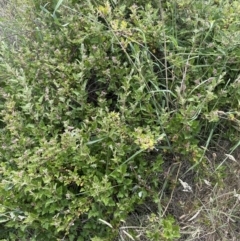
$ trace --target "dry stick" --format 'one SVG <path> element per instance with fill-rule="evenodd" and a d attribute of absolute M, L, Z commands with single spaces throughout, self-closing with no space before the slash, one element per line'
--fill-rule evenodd
<path fill-rule="evenodd" d="M 163 218 L 172 200 L 174 191 L 175 191 L 175 187 L 174 187 L 171 193 L 169 202 L 167 204 L 162 214 L 162 216 Z M 175 180 L 175 182 L 176 184 L 178 179 L 181 166 L 181 163 L 179 163 L 179 166 Z"/>
<path fill-rule="evenodd" d="M 167 91 L 169 88 L 168 80 L 168 76 L 167 59 L 167 51 L 166 40 L 165 29 L 163 29 L 164 46 L 164 62 L 165 70 L 166 86 Z M 164 26 L 164 12 L 162 6 L 162 0 L 159 1 L 160 11 L 160 18 Z M 166 94 L 167 99 L 166 97 L 166 102 L 168 110 L 169 110 L 169 99 L 170 97 L 168 91 Z"/>

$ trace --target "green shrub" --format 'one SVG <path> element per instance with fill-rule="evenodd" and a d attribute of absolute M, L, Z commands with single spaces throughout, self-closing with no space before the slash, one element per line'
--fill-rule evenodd
<path fill-rule="evenodd" d="M 70 240 L 89 240 L 95 236 L 111 238 L 111 233 L 116 234 L 120 223 L 136 204 L 142 203 L 151 190 L 147 190 L 145 182 L 153 170 L 161 171 L 162 156 L 154 156 L 154 161 L 147 160 L 156 143 L 164 137 L 157 126 L 150 127 L 151 121 L 145 119 L 153 108 L 150 102 L 151 94 L 143 90 L 148 87 L 144 82 L 145 78 L 139 69 L 132 66 L 133 60 L 123 45 L 128 45 L 127 39 L 122 41 L 112 30 L 106 30 L 107 26 L 101 17 L 101 6 L 95 9 L 85 6 L 84 15 L 79 15 L 82 5 L 75 9 L 63 9 L 67 17 L 62 16 L 57 22 L 44 12 L 40 30 L 33 33 L 24 45 L 15 50 L 3 49 L 6 61 L 11 61 L 11 67 L 6 63 L 1 68 L 5 85 L 4 94 L 5 101 L 2 113 L 3 122 L 5 126 L 2 130 L 3 141 L 1 170 L 2 178 L 1 192 L 3 208 L 1 212 L 8 237 L 23 239 L 50 240 L 66 238 Z M 127 31 L 126 21 L 113 16 L 112 23 L 120 25 L 123 31 Z M 134 55 L 141 54 L 140 49 L 135 43 L 130 44 Z M 136 32 L 136 38 L 143 42 L 143 34 Z M 152 34 L 154 29 L 150 29 L 148 35 Z M 100 220 L 109 223 L 110 227 Z M 145 73 L 150 77 L 152 73 Z"/>
<path fill-rule="evenodd" d="M 158 201 L 158 191 L 164 181 L 158 178 L 163 161 L 178 155 L 193 162 L 193 167 L 200 166 L 205 173 L 205 151 L 210 141 L 219 135 L 221 125 L 229 125 L 226 136 L 234 141 L 234 127 L 239 128 L 239 69 L 239 59 L 237 27 L 231 21 L 235 22 L 238 18 L 239 8 L 232 8 L 235 3 L 223 5 L 220 11 L 217 5 L 205 6 L 199 3 L 190 5 L 188 0 L 164 2 L 164 16 L 160 16 L 161 10 L 148 4 L 139 7 L 135 5 L 128 7 L 122 3 L 112 5 L 107 1 L 102 5 L 97 2 L 78 3 L 77 1 L 57 1 L 50 6 L 44 4 L 33 13 L 32 19 L 26 27 L 29 33 L 17 48 L 8 48 L 3 42 L 1 46 L 2 56 L 0 70 L 2 91 L 1 96 L 1 179 L 0 192 L 1 196 L 0 219 L 2 223 L 3 237 L 12 240 L 113 240 L 123 219 L 149 196 Z M 161 223 L 162 232 L 161 237 L 171 240 L 179 236 L 179 231 L 172 218 L 166 217 Z M 225 24 L 231 24 L 231 28 L 227 29 Z M 226 20 L 230 8 L 232 12 Z M 227 42 L 231 36 L 231 45 Z"/>

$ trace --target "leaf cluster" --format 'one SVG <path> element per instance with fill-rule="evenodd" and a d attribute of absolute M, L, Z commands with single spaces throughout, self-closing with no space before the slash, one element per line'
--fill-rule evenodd
<path fill-rule="evenodd" d="M 0 220 L 4 231 L 1 238 L 28 240 L 112 240 L 117 235 L 120 224 L 134 208 L 148 197 L 158 199 L 158 191 L 164 183 L 157 176 L 162 170 L 162 164 L 170 158 L 177 157 L 191 161 L 193 168 L 200 165 L 203 171 L 206 167 L 205 152 L 211 141 L 216 139 L 224 131 L 224 137 L 236 142 L 236 128 L 239 135 L 239 64 L 240 60 L 239 43 L 239 8 L 235 1 L 218 6 L 212 1 L 191 4 L 191 0 L 171 1 L 162 2 L 162 5 L 146 3 L 128 5 L 125 1 L 107 1 L 103 3 L 96 1 L 63 1 L 59 0 L 46 4 L 42 1 L 40 6 L 35 0 L 31 20 L 25 26 L 27 34 L 18 46 L 10 46 L 2 41 L 0 73 L 1 85 L 0 186 Z M 167 240 L 172 240 L 180 235 L 172 217 L 167 217 L 159 224 L 163 232 L 159 235 Z M 152 227 L 147 234 L 154 238 L 157 232 L 151 234 Z"/>

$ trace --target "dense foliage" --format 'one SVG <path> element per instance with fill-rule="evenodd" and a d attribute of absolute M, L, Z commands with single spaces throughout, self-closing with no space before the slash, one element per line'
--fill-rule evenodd
<path fill-rule="evenodd" d="M 239 46 L 240 40 L 239 24 L 240 8 L 237 1 L 221 5 L 215 1 L 199 1 L 191 5 L 189 0 L 171 1 L 150 4 L 148 0 L 133 4 L 128 1 L 114 1 L 102 3 L 92 1 L 54 1 L 50 4 L 35 2 L 35 11 L 20 17 L 29 21 L 23 25 L 25 30 L 18 43 L 9 47 L 6 41 L 1 43 L 1 63 L 0 68 L 1 90 L 1 116 L 0 215 L 1 227 L 0 238 L 10 240 L 114 240 L 118 232 L 121 223 L 134 208 L 150 197 L 158 203 L 158 191 L 164 181 L 159 179 L 163 163 L 170 158 L 183 162 L 187 159 L 205 175 L 208 169 L 205 155 L 205 151 L 211 141 L 217 140 L 219 134 L 235 143 L 239 137 L 239 116 L 240 82 L 239 77 L 240 55 Z M 179 237 L 179 231 L 172 217 L 166 216 L 160 222 L 158 231 L 148 233 L 149 240 L 172 240 Z"/>

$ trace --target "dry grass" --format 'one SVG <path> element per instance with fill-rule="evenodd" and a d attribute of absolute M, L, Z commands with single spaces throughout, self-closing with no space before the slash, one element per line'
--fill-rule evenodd
<path fill-rule="evenodd" d="M 231 155 L 235 157 L 236 161 L 228 160 L 222 164 L 222 170 L 216 170 L 226 157 L 225 154 L 228 154 L 230 147 L 228 143 L 221 142 L 220 146 L 217 146 L 208 152 L 209 160 L 209 173 L 201 174 L 192 171 L 183 175 L 190 165 L 186 164 L 173 172 L 170 171 L 176 163 L 169 166 L 165 165 L 166 173 L 168 173 L 168 180 L 173 183 L 177 175 L 192 187 L 193 192 L 184 192 L 182 187 L 179 183 L 171 189 L 171 193 L 168 189 L 162 190 L 164 194 L 160 200 L 160 204 L 165 212 L 162 214 L 172 214 L 177 221 L 180 227 L 181 238 L 175 240 L 184 241 L 235 241 L 240 240 L 240 148 L 237 148 Z M 133 240 L 145 241 L 149 240 L 146 236 L 147 231 L 154 232 L 157 228 L 159 219 L 156 218 L 156 223 L 150 221 L 152 213 L 159 214 L 157 206 L 150 202 L 145 204 L 136 210 L 121 227 L 118 240 L 128 241 Z M 136 233 L 134 238 L 127 234 Z"/>

